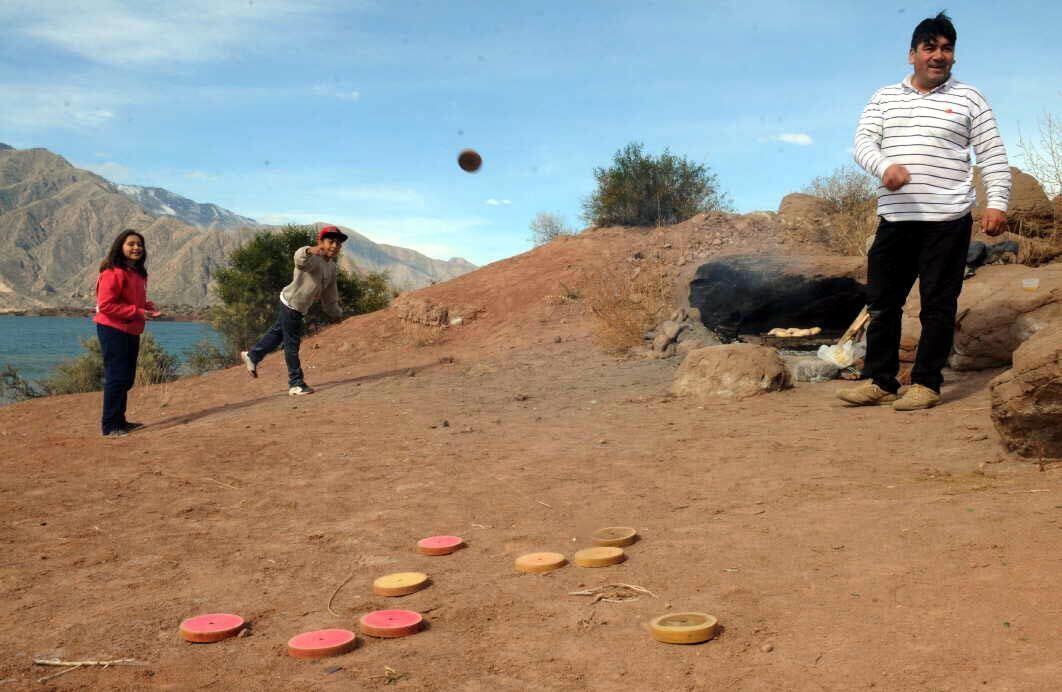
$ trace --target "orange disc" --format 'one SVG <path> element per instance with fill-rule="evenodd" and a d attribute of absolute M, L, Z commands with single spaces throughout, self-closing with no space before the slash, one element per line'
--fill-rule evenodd
<path fill-rule="evenodd" d="M 410 635 L 420 631 L 423 625 L 423 617 L 417 612 L 405 610 L 382 610 L 368 613 L 359 619 L 359 627 L 362 633 L 369 636 L 384 638 L 396 638 Z"/>
<path fill-rule="evenodd" d="M 243 618 L 237 615 L 221 613 L 213 613 L 196 616 L 182 621 L 179 628 L 179 635 L 187 641 L 197 643 L 213 643 L 236 635 L 245 625 Z"/>
<path fill-rule="evenodd" d="M 457 536 L 432 536 L 418 541 L 417 546 L 417 551 L 423 554 L 436 556 L 449 554 L 464 546 L 463 539 Z"/>
<path fill-rule="evenodd" d="M 515 566 L 517 570 L 528 573 L 541 573 L 551 571 L 564 566 L 567 561 L 563 554 L 551 552 L 540 552 L 527 554 L 519 557 L 515 560 Z"/>
<path fill-rule="evenodd" d="M 341 629 L 326 629 L 307 632 L 297 635 L 289 640 L 287 645 L 289 655 L 296 658 L 310 659 L 323 658 L 347 653 L 356 647 L 356 633 Z"/>

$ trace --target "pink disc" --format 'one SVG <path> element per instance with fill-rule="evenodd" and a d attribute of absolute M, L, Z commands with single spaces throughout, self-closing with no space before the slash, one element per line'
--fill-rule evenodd
<path fill-rule="evenodd" d="M 204 643 L 216 642 L 235 635 L 244 627 L 245 621 L 239 615 L 220 613 L 213 613 L 196 616 L 182 621 L 179 628 L 180 636 L 189 642 Z"/>
<path fill-rule="evenodd" d="M 413 611 L 401 610 L 381 610 L 368 613 L 359 619 L 359 627 L 364 634 L 376 637 L 392 638 L 406 636 L 415 633 L 421 629 L 423 622 L 423 618 L 420 614 Z"/>
<path fill-rule="evenodd" d="M 457 536 L 441 535 L 425 538 L 417 542 L 417 547 L 418 551 L 424 554 L 431 555 L 442 555 L 451 553 L 464 545 L 463 538 Z"/>
<path fill-rule="evenodd" d="M 326 630 L 310 631 L 297 635 L 288 641 L 288 654 L 297 658 L 320 658 L 342 654 L 353 650 L 356 644 L 356 636 L 354 632 L 341 629 L 324 629 Z"/>

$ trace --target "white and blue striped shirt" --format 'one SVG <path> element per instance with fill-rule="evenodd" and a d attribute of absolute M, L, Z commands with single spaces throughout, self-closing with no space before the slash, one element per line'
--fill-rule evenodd
<path fill-rule="evenodd" d="M 878 189 L 878 214 L 889 221 L 946 221 L 963 217 L 976 203 L 970 154 L 972 146 L 986 186 L 987 207 L 1006 212 L 1011 188 L 1011 176 L 1005 148 L 998 132 L 994 115 L 984 96 L 975 88 L 951 78 L 928 93 L 922 93 L 913 87 L 909 75 L 902 83 L 884 87 L 875 93 L 863 111 L 856 131 L 854 156 L 857 163 L 880 180 L 889 166 L 899 163 L 909 171 L 911 181 L 898 190 L 890 191 L 882 184 Z"/>

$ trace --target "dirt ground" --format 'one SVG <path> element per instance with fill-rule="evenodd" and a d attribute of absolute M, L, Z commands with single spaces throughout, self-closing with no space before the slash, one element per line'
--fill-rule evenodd
<path fill-rule="evenodd" d="M 666 394 L 678 362 L 627 360 L 606 355 L 591 341 L 591 320 L 577 300 L 556 301 L 558 283 L 577 280 L 579 258 L 630 251 L 617 236 L 606 234 L 554 244 L 425 291 L 433 300 L 484 308 L 472 323 L 443 332 L 402 326 L 389 311 L 346 321 L 303 343 L 304 364 L 316 395 L 287 398 L 282 357 L 271 355 L 254 381 L 240 368 L 131 392 L 130 416 L 148 427 L 118 442 L 98 438 L 99 394 L 50 398 L 0 408 L 0 685 L 14 689 L 424 689 L 429 690 L 724 689 L 1050 690 L 1062 682 L 1062 474 L 1003 454 L 989 417 L 986 383 L 995 373 L 949 373 L 944 406 L 913 414 L 842 407 L 833 394 L 843 383 L 806 384 L 755 399 L 699 405 Z M 286 639 L 307 629 L 354 628 L 361 613 L 390 606 L 422 611 L 430 627 L 412 637 L 390 640 L 362 637 L 352 654 L 314 662 L 287 657 Z M 515 556 L 540 549 L 573 554 L 597 527 L 633 525 L 641 535 L 624 564 L 599 570 L 570 566 L 542 576 L 515 572 Z M 724 627 L 715 640 L 690 647 L 653 642 L 643 624 L 657 614 L 685 610 L 712 612 Z M 218 611 L 239 613 L 251 622 L 250 636 L 197 646 L 178 639 L 177 625 L 186 616 Z M 399 600 L 375 597 L 370 583 L 381 574 L 411 570 L 430 573 L 431 587 Z M 69 660 L 134 658 L 144 666 L 78 670 L 40 685 L 37 679 L 57 671 L 32 664 L 36 656 Z M 569 592 L 613 582 L 641 585 L 654 593 L 635 602 L 594 604 Z M 442 532 L 462 535 L 469 547 L 448 557 L 416 554 L 417 539 Z M 643 246 L 693 253 L 680 232 L 638 236 Z"/>

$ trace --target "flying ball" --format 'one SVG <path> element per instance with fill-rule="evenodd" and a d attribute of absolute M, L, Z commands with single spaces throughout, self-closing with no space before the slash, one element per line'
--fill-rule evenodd
<path fill-rule="evenodd" d="M 479 170 L 482 164 L 482 158 L 479 153 L 472 149 L 465 149 L 460 152 L 457 159 L 459 167 L 466 172 L 473 173 Z"/>

